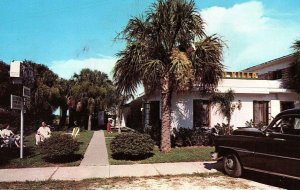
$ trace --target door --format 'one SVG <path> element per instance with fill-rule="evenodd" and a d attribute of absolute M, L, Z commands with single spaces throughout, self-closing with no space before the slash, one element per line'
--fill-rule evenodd
<path fill-rule="evenodd" d="M 266 136 L 257 139 L 255 150 L 255 161 L 257 169 L 269 172 L 270 173 L 286 175 L 291 176 L 295 176 L 300 177 L 300 116 L 292 115 L 288 115 L 282 117 L 275 120 L 271 126 L 267 129 Z"/>

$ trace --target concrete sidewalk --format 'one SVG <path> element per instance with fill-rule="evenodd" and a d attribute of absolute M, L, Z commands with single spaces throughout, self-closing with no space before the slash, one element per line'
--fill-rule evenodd
<path fill-rule="evenodd" d="M 104 132 L 102 131 L 95 131 L 80 166 L 74 167 L 56 167 L 34 168 L 6 169 L 0 169 L 0 182 L 25 181 L 35 181 L 58 180 L 80 180 L 94 178 L 126 177 L 139 177 L 148 176 L 171 175 L 218 172 L 216 169 L 220 168 L 219 163 L 213 162 L 192 162 L 170 163 L 144 164 L 124 165 L 109 165 L 107 151 L 105 141 Z"/>
<path fill-rule="evenodd" d="M 105 138 L 103 130 L 99 130 L 101 131 L 95 131 L 92 138 L 86 151 L 83 159 L 80 164 L 80 167 L 85 166 L 105 166 L 109 165 L 107 149 L 106 147 Z"/>
<path fill-rule="evenodd" d="M 67 167 L 57 167 L 35 168 L 7 169 L 0 169 L 0 182 L 25 181 L 35 181 L 58 180 L 80 180 L 94 178 L 126 177 L 139 177 L 148 176 L 171 175 L 187 174 L 202 173 L 211 173 L 216 172 L 220 168 L 220 164 L 215 162 L 183 162 L 179 163 L 168 163 L 146 164 L 122 165 L 91 166 Z"/>

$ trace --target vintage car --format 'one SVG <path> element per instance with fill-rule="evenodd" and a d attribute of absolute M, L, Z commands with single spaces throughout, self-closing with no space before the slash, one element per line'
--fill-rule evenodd
<path fill-rule="evenodd" d="M 223 159 L 224 172 L 233 177 L 240 177 L 244 169 L 256 171 L 286 177 L 297 179 L 300 180 L 300 109 L 291 109 L 282 112 L 277 115 L 266 129 L 262 130 L 254 128 L 241 128 L 236 130 L 230 135 L 218 136 L 215 140 L 215 151 L 212 155 L 213 159 Z"/>

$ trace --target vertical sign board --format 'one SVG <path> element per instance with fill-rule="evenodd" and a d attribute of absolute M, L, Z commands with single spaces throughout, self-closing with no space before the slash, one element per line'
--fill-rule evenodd
<path fill-rule="evenodd" d="M 27 86 L 23 86 L 23 97 L 30 98 L 31 92 L 30 88 L 26 87 Z"/>
<path fill-rule="evenodd" d="M 10 77 L 21 77 L 21 62 L 19 61 L 12 61 L 10 65 Z"/>
<path fill-rule="evenodd" d="M 17 96 L 13 95 L 11 95 L 11 109 L 15 109 L 20 110 L 22 109 L 22 104 L 23 100 L 22 102 L 22 97 Z"/>

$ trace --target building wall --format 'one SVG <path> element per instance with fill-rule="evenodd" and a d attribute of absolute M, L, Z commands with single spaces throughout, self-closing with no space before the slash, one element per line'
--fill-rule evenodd
<path fill-rule="evenodd" d="M 235 93 L 235 98 L 234 102 L 236 103 L 240 100 L 242 106 L 240 110 L 236 109 L 232 115 L 231 124 L 235 127 L 244 127 L 246 121 L 253 119 L 253 101 L 269 101 L 269 105 L 270 109 L 269 119 L 276 116 L 280 111 L 280 101 L 295 101 L 298 99 L 296 94 L 281 88 L 280 87 L 280 81 L 255 80 L 229 79 L 225 79 L 220 83 L 218 88 L 220 92 L 225 92 L 230 89 L 233 89 Z M 185 92 L 183 93 L 174 93 L 172 97 L 171 120 L 171 124 L 172 128 L 181 128 L 179 127 L 192 128 L 193 126 L 193 100 L 198 99 L 202 99 L 204 100 L 209 98 L 201 96 L 198 92 Z M 218 106 L 212 106 L 210 113 L 210 126 L 214 126 L 218 123 L 227 123 L 226 119 L 224 119 L 222 115 L 217 112 Z M 155 94 L 147 98 L 147 101 L 160 101 L 160 94 Z"/>

